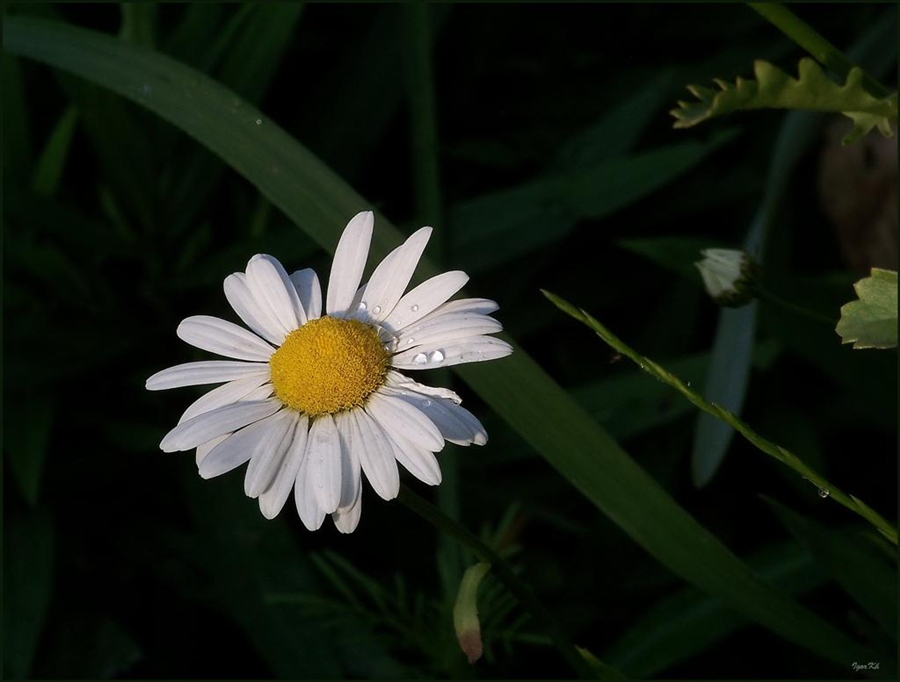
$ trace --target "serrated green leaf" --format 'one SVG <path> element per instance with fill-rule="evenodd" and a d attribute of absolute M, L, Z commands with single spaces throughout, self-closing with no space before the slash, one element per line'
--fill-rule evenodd
<path fill-rule="evenodd" d="M 848 303 L 841 307 L 841 317 L 835 329 L 836 333 L 842 337 L 842 343 L 853 343 L 854 349 L 877 348 L 891 348 L 897 346 L 898 326 L 898 298 L 897 294 L 898 282 L 896 272 L 876 268 L 872 268 L 870 277 L 863 278 L 853 285 L 859 300 Z"/>
<path fill-rule="evenodd" d="M 872 95 L 863 88 L 864 71 L 858 67 L 851 69 L 844 85 L 839 85 L 827 78 L 814 59 L 802 58 L 798 66 L 799 78 L 795 79 L 768 62 L 761 60 L 754 61 L 755 80 L 738 77 L 734 85 L 715 78 L 719 90 L 698 86 L 687 86 L 699 101 L 691 102 L 678 101 L 678 107 L 669 112 L 676 120 L 674 128 L 689 128 L 711 118 L 739 111 L 768 108 L 800 109 L 813 111 L 842 113 L 853 121 L 854 127 L 844 140 L 845 144 L 858 140 L 876 127 L 886 138 L 893 135 L 891 123 L 897 121 L 897 94 L 881 98 Z"/>

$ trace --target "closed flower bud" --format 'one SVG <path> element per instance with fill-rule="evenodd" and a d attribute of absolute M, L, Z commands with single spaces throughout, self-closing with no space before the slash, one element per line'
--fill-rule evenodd
<path fill-rule="evenodd" d="M 739 250 L 712 248 L 701 251 L 703 259 L 694 263 L 700 272 L 707 292 L 719 305 L 729 307 L 740 307 L 748 303 L 756 297 L 756 285 L 759 266 L 749 255 Z"/>

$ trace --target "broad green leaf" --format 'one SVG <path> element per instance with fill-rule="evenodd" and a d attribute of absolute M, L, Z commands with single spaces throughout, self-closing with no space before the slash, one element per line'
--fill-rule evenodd
<path fill-rule="evenodd" d="M 788 639 L 842 665 L 860 654 L 856 643 L 763 581 L 672 499 L 520 347 L 512 356 L 496 362 L 457 367 L 458 374 L 548 460 L 570 483 L 650 553 L 677 574 Z M 209 78 L 163 55 L 92 32 L 44 21 L 9 16 L 3 25 L 5 49 L 77 73 L 145 106 L 208 146 L 249 180 L 277 207 L 325 249 L 332 251 L 349 216 L 371 205 L 273 122 L 251 106 L 233 107 L 235 95 Z M 385 218 L 377 217 L 370 259 L 382 258 L 401 241 L 401 234 Z M 237 562 L 243 555 L 230 546 L 223 558 Z M 435 268 L 424 261 L 419 268 L 420 275 L 434 274 Z M 267 643 L 273 655 L 282 649 L 275 640 Z M 216 517 L 210 530 L 228 526 Z M 292 647 L 307 641 L 291 637 Z M 247 587 L 238 583 L 232 595 Z M 242 611 L 248 622 L 255 614 Z"/>
<path fill-rule="evenodd" d="M 304 5 L 295 2 L 233 5 L 234 13 L 208 50 L 209 54 L 203 62 L 216 65 L 215 73 L 219 81 L 236 92 L 242 98 L 237 102 L 248 101 L 256 104 L 267 91 L 282 57 L 294 36 Z M 176 232 L 192 225 L 197 213 L 215 187 L 225 168 L 224 164 L 207 150 L 191 144 L 186 153 L 174 155 L 181 162 L 171 170 L 175 178 L 170 194 L 174 217 L 173 228 Z"/>
<path fill-rule="evenodd" d="M 799 61 L 799 79 L 794 79 L 768 62 L 757 60 L 754 64 L 755 80 L 738 77 L 734 85 L 715 78 L 718 89 L 692 85 L 688 86 L 689 91 L 698 98 L 697 102 L 678 102 L 679 108 L 669 111 L 676 120 L 674 128 L 689 128 L 711 118 L 739 111 L 766 108 L 803 109 L 812 111 L 842 113 L 854 122 L 853 129 L 844 140 L 845 144 L 859 140 L 876 126 L 885 137 L 893 136 L 891 123 L 897 121 L 897 95 L 880 98 L 872 95 L 863 88 L 864 71 L 858 67 L 851 69 L 844 85 L 839 85 L 828 79 L 814 59 L 804 58 Z"/>
<path fill-rule="evenodd" d="M 579 219 L 604 217 L 648 195 L 694 167 L 715 150 L 733 140 L 736 131 L 719 131 L 707 141 L 692 140 L 673 144 L 634 155 L 602 160 L 590 165 L 552 173 L 513 188 L 492 193 L 456 204 L 450 211 L 452 253 L 466 269 L 477 270 L 506 261 L 553 242 L 573 229 Z M 505 247 L 501 252 L 489 245 L 504 242 Z"/>
<path fill-rule="evenodd" d="M 641 87 L 630 97 L 618 103 L 594 123 L 568 140 L 559 151 L 557 165 L 564 170 L 589 166 L 603 160 L 623 156 L 630 152 L 642 134 L 653 120 L 668 94 L 675 77 L 676 69 L 669 68 L 662 71 L 656 79 Z"/>
<path fill-rule="evenodd" d="M 897 635 L 897 563 L 888 559 L 867 540 L 854 531 L 828 529 L 770 498 L 764 498 L 792 535 L 815 556 L 847 593 L 894 639 Z"/>
<path fill-rule="evenodd" d="M 871 275 L 856 282 L 854 286 L 858 299 L 842 306 L 840 319 L 835 330 L 841 336 L 843 344 L 852 343 L 854 349 L 877 348 L 891 348 L 897 346 L 898 324 L 898 281 L 896 272 L 872 267 Z"/>
<path fill-rule="evenodd" d="M 5 679 L 25 679 L 34 677 L 33 668 L 34 657 L 50 602 L 54 578 L 54 542 L 52 522 L 46 510 L 38 509 L 31 513 L 23 514 L 7 514 L 5 518 L 3 545 L 3 590 L 4 594 L 3 615 L 5 626 L 2 633 L 3 653 L 3 673 Z"/>
<path fill-rule="evenodd" d="M 724 607 L 720 601 L 690 587 L 661 601 L 646 612 L 603 654 L 605 660 L 628 673 L 633 679 L 649 679 L 658 676 L 671 667 L 688 660 L 728 637 L 750 622 Z M 790 543 L 761 552 L 748 559 L 748 563 L 762 576 L 791 595 L 802 595 L 822 585 L 826 580 L 826 576 L 809 553 Z"/>

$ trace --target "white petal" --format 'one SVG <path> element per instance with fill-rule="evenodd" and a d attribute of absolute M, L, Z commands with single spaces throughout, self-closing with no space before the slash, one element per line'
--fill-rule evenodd
<path fill-rule="evenodd" d="M 298 470 L 294 491 L 295 503 L 301 520 L 308 530 L 315 531 L 320 527 L 325 517 L 325 512 L 320 508 L 311 485 L 311 479 L 309 475 L 309 458 L 305 452 Z M 309 439 L 306 444 L 308 447 Z"/>
<path fill-rule="evenodd" d="M 468 445 L 472 444 L 483 445 L 487 442 L 487 433 L 477 418 L 459 404 L 461 401 L 455 393 L 446 389 L 432 388 L 416 382 L 396 372 L 389 372 L 386 384 L 381 390 L 395 395 L 405 400 L 424 413 L 438 428 L 447 441 L 460 445 Z"/>
<path fill-rule="evenodd" d="M 268 376 L 269 368 L 267 363 L 262 363 L 238 361 L 201 361 L 182 364 L 168 368 L 154 374 L 146 380 L 146 389 L 151 390 L 162 390 L 187 386 L 221 383 L 257 376 Z"/>
<path fill-rule="evenodd" d="M 317 275 L 314 270 L 307 268 L 308 269 L 299 270 L 290 275 L 290 279 L 296 289 L 300 303 L 309 320 L 320 318 L 322 311 L 322 297 L 320 284 Z"/>
<path fill-rule="evenodd" d="M 400 330 L 430 313 L 460 290 L 468 280 L 468 275 L 461 271 L 449 271 L 433 277 L 423 282 L 402 296 L 393 310 L 382 322 L 382 326 L 392 331 Z"/>
<path fill-rule="evenodd" d="M 388 433 L 394 447 L 394 453 L 398 462 L 414 476 L 421 481 L 432 486 L 440 484 L 442 477 L 440 467 L 434 454 L 430 451 L 396 433 Z"/>
<path fill-rule="evenodd" d="M 498 310 L 499 306 L 495 301 L 483 298 L 468 298 L 449 301 L 437 307 L 423 319 L 423 322 L 431 319 L 436 316 L 454 313 L 481 314 L 488 315 Z"/>
<path fill-rule="evenodd" d="M 432 452 L 441 450 L 444 446 L 444 440 L 436 426 L 419 410 L 408 402 L 383 391 L 376 391 L 370 396 L 365 409 L 377 420 L 384 430 L 391 438 L 396 433 L 407 439 Z"/>
<path fill-rule="evenodd" d="M 332 519 L 336 527 L 341 533 L 348 534 L 353 532 L 358 525 L 361 515 L 362 500 L 361 493 L 361 486 L 352 504 L 348 507 L 339 508 L 336 512 L 332 514 Z"/>
<path fill-rule="evenodd" d="M 450 313 L 445 315 L 434 317 L 429 320 L 410 325 L 403 329 L 397 337 L 397 348 L 404 350 L 421 345 L 439 346 L 466 338 L 490 334 L 502 331 L 502 325 L 492 317 L 485 315 L 470 313 Z"/>
<path fill-rule="evenodd" d="M 218 387 L 201 396 L 185 410 L 178 422 L 180 424 L 198 415 L 241 400 L 264 400 L 271 396 L 273 389 L 266 376 L 262 375 L 233 381 Z"/>
<path fill-rule="evenodd" d="M 367 284 L 363 300 L 370 319 L 376 322 L 384 319 L 392 312 L 403 294 L 418 264 L 432 231 L 432 227 L 422 227 L 411 235 L 403 244 L 393 251 L 377 266 Z"/>
<path fill-rule="evenodd" d="M 200 445 L 196 448 L 195 461 L 198 468 L 209 452 L 226 439 L 232 435 L 232 433 L 228 433 L 217 437 L 207 442 Z"/>
<path fill-rule="evenodd" d="M 361 469 L 359 449 L 365 447 L 365 443 L 353 438 L 355 433 L 354 426 L 348 423 L 350 419 L 347 412 L 340 412 L 334 415 L 334 420 L 340 437 L 341 447 L 342 472 L 341 481 L 341 494 L 338 510 L 352 506 L 359 496 L 361 487 Z"/>
<path fill-rule="evenodd" d="M 358 449 L 362 469 L 367 479 L 377 494 L 385 500 L 390 500 L 396 497 L 399 492 L 399 474 L 392 446 L 378 423 L 362 409 L 349 411 L 350 421 L 354 426 L 353 438 L 357 438 L 364 445 Z"/>
<path fill-rule="evenodd" d="M 178 425 L 165 436 L 160 444 L 160 448 L 165 452 L 193 449 L 199 445 L 228 432 L 236 430 L 265 418 L 282 408 L 282 404 L 276 400 L 246 401 L 233 403 L 199 415 Z"/>
<path fill-rule="evenodd" d="M 394 368 L 411 370 L 432 369 L 439 366 L 443 367 L 466 363 L 486 361 L 504 357 L 512 353 L 512 348 L 507 342 L 493 337 L 483 336 L 477 336 L 441 344 L 432 344 L 420 346 L 406 350 L 393 356 L 391 363 Z"/>
<path fill-rule="evenodd" d="M 290 444 L 292 432 L 297 420 L 297 415 L 295 411 L 285 409 L 267 419 L 268 428 L 261 437 L 252 454 L 245 476 L 245 493 L 248 497 L 255 498 L 267 490 L 274 480 L 276 474 L 286 456 Z"/>
<path fill-rule="evenodd" d="M 426 397 L 434 397 L 451 401 L 456 404 L 461 404 L 462 400 L 460 396 L 452 390 L 441 387 L 434 387 L 419 383 L 401 373 L 394 370 L 388 370 L 384 388 L 393 394 L 397 392 L 404 394 L 411 393 Z"/>
<path fill-rule="evenodd" d="M 374 215 L 370 210 L 358 214 L 351 219 L 343 232 L 336 249 L 329 278 L 326 302 L 326 309 L 329 315 L 347 312 L 360 283 L 368 254 L 374 223 Z"/>
<path fill-rule="evenodd" d="M 284 342 L 285 334 L 276 321 L 262 309 L 248 286 L 246 274 L 241 272 L 230 275 L 224 280 L 224 292 L 229 303 L 238 315 L 249 328 L 265 339 L 278 346 Z"/>
<path fill-rule="evenodd" d="M 211 450 L 203 459 L 199 467 L 199 473 L 202 478 L 207 479 L 217 476 L 232 470 L 251 459 L 254 453 L 268 437 L 272 430 L 273 420 L 279 419 L 279 415 L 271 415 L 233 432 L 233 434 Z"/>
<path fill-rule="evenodd" d="M 299 414 L 288 451 L 282 460 L 271 487 L 259 496 L 259 504 L 262 514 L 268 519 L 273 519 L 280 513 L 295 484 L 297 476 L 305 451 L 308 429 L 308 417 L 304 414 Z"/>
<path fill-rule="evenodd" d="M 323 415 L 315 418 L 310 429 L 307 447 L 308 470 L 307 474 L 320 508 L 326 513 L 334 512 L 339 505 L 341 496 L 341 472 L 342 468 L 340 439 L 333 418 L 329 415 Z"/>
<path fill-rule="evenodd" d="M 275 349 L 253 333 L 230 322 L 215 317 L 199 315 L 187 318 L 178 325 L 176 332 L 179 338 L 196 347 L 227 357 L 244 360 L 267 362 Z"/>
<path fill-rule="evenodd" d="M 246 272 L 247 284 L 259 307 L 265 311 L 265 315 L 278 324 L 278 330 L 288 334 L 306 322 L 306 316 L 303 310 L 296 290 L 283 267 L 277 259 L 265 254 L 257 254 L 249 260 Z"/>

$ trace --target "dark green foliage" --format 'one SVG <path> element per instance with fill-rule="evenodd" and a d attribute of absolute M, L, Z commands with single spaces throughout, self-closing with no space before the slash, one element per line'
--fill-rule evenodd
<path fill-rule="evenodd" d="M 471 669 L 454 641 L 452 599 L 439 578 L 455 571 L 432 530 L 404 508 L 367 494 L 361 528 L 347 538 L 329 527 L 310 535 L 288 505 L 277 520 L 266 521 L 241 489 L 239 473 L 201 482 L 191 454 L 164 455 L 157 444 L 199 390 L 147 393 L 143 381 L 159 368 L 205 357 L 174 337 L 179 319 L 198 313 L 233 318 L 220 283 L 256 253 L 272 253 L 291 270 L 309 266 L 328 276 L 325 247 L 207 148 L 137 103 L 154 95 L 137 81 L 130 101 L 63 71 L 3 51 L 4 552 L 4 676 L 8 678 L 442 678 L 567 677 L 570 671 L 517 603 L 489 577 L 481 588 L 486 657 Z M 703 385 L 717 314 L 691 264 L 699 248 L 740 244 L 762 197 L 781 113 L 750 113 L 688 131 L 673 131 L 667 112 L 686 84 L 744 70 L 758 57 L 789 68 L 803 53 L 754 13 L 739 5 L 431 5 L 439 163 L 443 206 L 441 266 L 470 272 L 470 294 L 495 298 L 504 327 L 679 504 L 763 577 L 882 661 L 876 676 L 891 677 L 896 630 L 882 601 L 896 568 L 895 556 L 844 512 L 737 440 L 716 479 L 700 493 L 691 484 L 689 462 L 695 415 L 676 394 L 609 354 L 592 334 L 554 309 L 538 292 L 543 286 L 584 308 L 684 379 Z M 671 677 L 850 678 L 853 670 L 779 638 L 676 577 L 585 499 L 465 384 L 450 378 L 492 436 L 486 448 L 449 448 L 441 456 L 459 470 L 455 496 L 463 523 L 497 546 L 579 645 L 630 675 Z M 423 222 L 415 213 L 402 5 L 314 3 L 110 5 L 6 4 L 6 15 L 41 17 L 122 37 L 196 68 L 236 93 L 234 117 L 256 106 L 355 188 L 363 201 L 408 231 Z M 892 521 L 896 507 L 896 355 L 852 352 L 830 329 L 762 305 L 744 419 L 803 456 Z M 846 271 L 815 195 L 816 149 L 802 160 L 776 214 L 772 281 L 798 303 L 827 313 L 851 298 L 854 275 Z M 838 46 L 849 45 L 885 15 L 865 4 L 822 7 L 805 18 Z M 254 160 L 277 176 L 279 159 L 266 156 Z M 349 217 L 329 208 L 320 217 L 342 225 Z M 300 179 L 286 190 L 306 197 L 309 185 Z M 185 108 L 204 90 L 185 88 Z M 545 395 L 518 396 L 539 405 Z"/>

